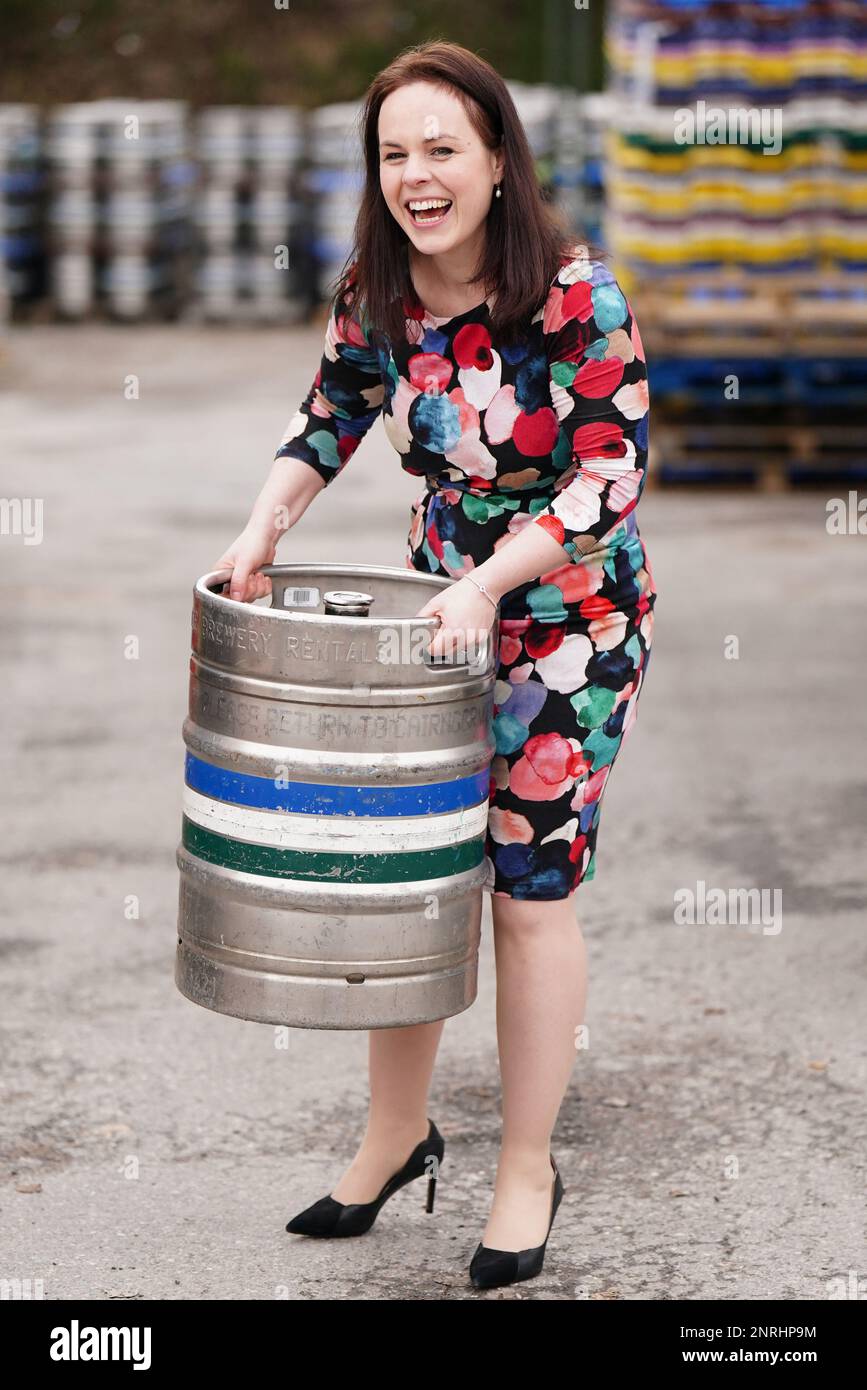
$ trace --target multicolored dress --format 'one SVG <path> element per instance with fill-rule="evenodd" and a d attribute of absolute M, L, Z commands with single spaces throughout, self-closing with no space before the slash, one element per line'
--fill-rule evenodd
<path fill-rule="evenodd" d="M 331 310 L 320 368 L 305 400 L 287 427 L 275 457 L 300 457 L 329 484 L 340 473 L 379 414 L 405 471 L 425 478 L 425 489 L 413 502 L 405 562 L 416 570 L 459 579 L 529 525 L 541 525 L 564 547 L 567 560 L 505 594 L 500 605 L 500 642 L 494 713 L 495 739 L 486 841 L 487 889 L 496 896 L 536 900 L 563 899 L 594 875 L 601 804 L 614 761 L 635 720 L 651 647 L 656 589 L 634 513 L 647 476 L 649 400 L 645 354 L 631 307 L 610 269 L 579 244 L 563 264 L 517 346 L 498 344 L 492 335 L 488 301 L 453 317 L 437 317 L 411 305 L 405 340 L 394 343 L 349 320 L 355 291 L 350 287 Z"/>

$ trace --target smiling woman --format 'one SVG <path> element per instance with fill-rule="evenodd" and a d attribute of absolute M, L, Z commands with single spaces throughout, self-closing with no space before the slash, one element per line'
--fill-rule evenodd
<path fill-rule="evenodd" d="M 365 167 L 365 181 L 353 239 L 354 245 L 338 283 L 337 295 L 347 288 L 350 268 L 372 325 L 393 339 L 400 339 L 406 321 L 405 302 L 419 300 L 436 316 L 461 312 L 490 297 L 494 332 L 503 342 L 514 341 L 546 295 L 557 266 L 576 238 L 541 195 L 532 152 L 505 82 L 491 65 L 458 44 L 434 42 L 407 49 L 374 78 L 363 101 L 359 124 Z M 590 253 L 604 260 L 602 249 L 590 245 Z M 446 208 L 434 216 L 431 202 Z"/>
<path fill-rule="evenodd" d="M 414 226 L 426 226 L 439 225 L 453 206 L 453 199 L 427 194 L 419 197 L 406 199 L 402 205 L 407 208 Z M 456 152 L 451 146 L 437 143 L 437 141 L 450 140 L 459 146 L 463 143 L 457 137 L 443 133 L 426 137 L 425 144 L 434 143 L 438 145 L 431 153 L 433 158 L 443 157 L 447 158 Z M 383 152 L 383 164 L 406 159 L 406 154 L 400 150 L 398 142 L 386 140 L 381 142 L 380 147 Z M 438 124 L 436 117 L 430 117 L 426 120 L 425 128 Z M 386 181 L 383 179 L 382 188 L 386 195 Z M 391 147 L 397 147 L 397 152 Z"/>
<path fill-rule="evenodd" d="M 504 164 L 503 148 L 491 150 L 456 94 L 436 83 L 419 81 L 400 86 L 383 97 L 379 112 L 379 182 L 384 203 L 398 227 L 405 226 L 408 240 L 407 259 L 414 293 L 420 296 L 431 311 L 442 315 L 472 306 L 486 289 L 476 272 L 485 255 L 485 219 L 490 209 L 492 183 L 499 194 Z"/>
<path fill-rule="evenodd" d="M 456 580 L 420 611 L 442 623 L 432 646 L 500 626 L 493 723 L 496 746 L 487 798 L 486 851 L 496 956 L 498 1037 L 503 1083 L 503 1145 L 491 1218 L 469 1269 L 476 1288 L 537 1275 L 563 1188 L 549 1142 L 572 1064 L 584 1006 L 586 957 L 571 898 L 581 883 L 594 877 L 602 798 L 620 749 L 634 724 L 649 660 L 656 592 L 634 513 L 646 478 L 649 403 L 643 346 L 631 306 L 601 254 L 560 226 L 541 196 L 531 152 L 505 82 L 486 61 L 457 45 L 438 41 L 402 52 L 370 85 L 361 117 L 366 179 L 351 253 L 333 298 L 319 371 L 285 431 L 250 527 L 215 568 L 234 568 L 233 589 L 246 585 L 256 564 L 272 558 L 278 532 L 268 509 L 303 488 L 299 467 L 324 488 L 338 477 L 379 415 L 404 470 L 424 480 L 425 490 L 412 506 L 406 566 Z M 424 1147 L 442 1139 L 428 1130 L 427 1093 L 442 1022 L 370 1034 L 371 1108 L 364 1143 L 334 1192 L 300 1213 L 286 1229 L 305 1234 L 346 1235 L 368 1229 L 386 1195 L 421 1170 Z"/>
<path fill-rule="evenodd" d="M 453 205 L 451 199 L 418 199 L 408 201 L 406 205 L 415 226 L 436 225 L 444 220 L 445 215 Z"/>

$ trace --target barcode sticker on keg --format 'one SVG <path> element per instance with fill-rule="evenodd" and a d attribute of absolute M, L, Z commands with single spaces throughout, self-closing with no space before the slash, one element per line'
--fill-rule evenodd
<path fill-rule="evenodd" d="M 286 587 L 283 596 L 283 607 L 299 607 L 303 608 L 318 607 L 320 600 L 320 592 L 318 587 L 294 588 Z"/>

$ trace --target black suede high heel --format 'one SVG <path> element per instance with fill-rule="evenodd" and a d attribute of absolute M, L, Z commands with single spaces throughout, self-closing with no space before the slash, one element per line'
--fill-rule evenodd
<path fill-rule="evenodd" d="M 387 1180 L 377 1197 L 370 1202 L 343 1204 L 328 1194 L 301 1212 L 288 1222 L 285 1228 L 287 1232 L 320 1237 L 346 1237 L 360 1235 L 369 1231 L 385 1201 L 404 1185 L 420 1176 L 428 1175 L 426 1211 L 433 1212 L 437 1176 L 444 1153 L 445 1142 L 433 1121 L 429 1119 L 428 1136 L 417 1145 L 402 1168 Z"/>
<path fill-rule="evenodd" d="M 477 1288 L 493 1288 L 534 1277 L 542 1271 L 547 1242 L 556 1212 L 564 1193 L 564 1187 L 553 1156 L 549 1155 L 554 1174 L 550 1220 L 546 1237 L 540 1246 L 518 1251 L 502 1251 L 479 1244 L 470 1264 L 469 1271 L 472 1283 Z"/>

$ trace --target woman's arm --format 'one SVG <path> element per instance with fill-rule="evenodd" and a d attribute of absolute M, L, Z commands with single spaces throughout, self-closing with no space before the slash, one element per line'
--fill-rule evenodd
<path fill-rule="evenodd" d="M 561 567 L 572 558 L 552 535 L 530 523 L 492 555 L 473 569 L 473 577 L 483 582 L 498 602 L 510 591 L 531 580 L 542 578 L 549 572 Z"/>
<path fill-rule="evenodd" d="M 325 480 L 300 459 L 293 457 L 283 457 L 276 459 L 252 509 L 250 521 L 272 535 L 276 544 L 282 534 L 296 524 L 312 501 L 326 486 Z"/>
<path fill-rule="evenodd" d="M 354 297 L 351 287 L 333 304 L 326 330 L 321 365 L 307 394 L 284 432 L 270 473 L 255 502 L 246 528 L 227 550 L 216 568 L 232 570 L 230 598 L 251 601 L 271 591 L 270 579 L 256 573 L 261 566 L 273 563 L 279 538 L 299 520 L 316 495 L 338 476 L 383 408 L 384 390 L 377 353 L 351 314 Z"/>
<path fill-rule="evenodd" d="M 307 395 L 286 428 L 275 459 L 294 458 L 300 460 L 329 486 L 341 472 L 383 409 L 385 390 L 378 352 L 371 344 L 357 314 L 353 280 L 331 308 L 320 367 Z"/>

